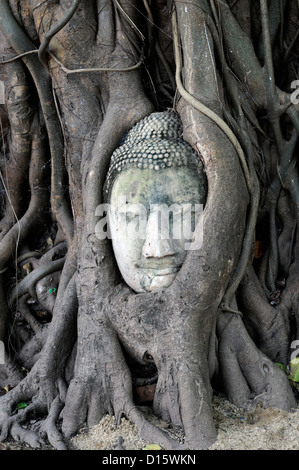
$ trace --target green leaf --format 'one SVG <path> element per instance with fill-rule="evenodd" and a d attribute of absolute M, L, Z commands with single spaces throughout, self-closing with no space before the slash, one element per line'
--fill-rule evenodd
<path fill-rule="evenodd" d="M 161 450 L 161 447 L 159 445 L 153 444 L 149 444 L 151 445 L 147 445 L 144 449 L 143 447 L 143 450 Z"/>
<path fill-rule="evenodd" d="M 275 363 L 276 367 L 277 366 L 284 371 L 286 371 L 286 366 L 283 364 L 279 363 Z"/>
<path fill-rule="evenodd" d="M 298 382 L 299 384 L 299 358 L 294 358 L 296 359 L 291 360 L 289 364 L 290 371 L 288 377 L 288 378 L 294 382 Z"/>
<path fill-rule="evenodd" d="M 17 409 L 23 409 L 27 407 L 28 406 L 27 403 L 23 402 L 17 404 Z"/>

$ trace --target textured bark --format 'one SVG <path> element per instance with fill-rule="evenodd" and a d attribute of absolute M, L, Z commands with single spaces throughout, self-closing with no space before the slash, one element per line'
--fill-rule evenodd
<path fill-rule="evenodd" d="M 297 405 L 287 375 L 274 363 L 289 364 L 292 342 L 298 338 L 298 168 L 295 160 L 299 123 L 298 105 L 290 104 L 290 84 L 295 78 L 296 44 L 292 44 L 298 20 L 298 5 L 292 0 L 287 10 L 285 2 L 273 2 L 269 12 L 265 0 L 214 1 L 202 0 L 181 2 L 100 0 L 49 2 L 4 0 L 0 4 L 1 54 L 4 60 L 0 77 L 5 83 L 7 100 L 2 112 L 1 189 L 4 193 L 0 237 L 0 339 L 13 341 L 6 365 L 0 365 L 0 387 L 10 384 L 12 389 L 0 398 L 0 422 L 1 440 L 11 436 L 38 448 L 44 435 L 56 449 L 66 449 L 64 440 L 77 433 L 82 425 L 94 426 L 108 412 L 119 420 L 123 414 L 136 424 L 141 436 L 168 449 L 207 449 L 217 438 L 211 407 L 214 388 L 225 393 L 238 406 L 249 407 L 260 403 L 288 410 Z M 103 200 L 103 187 L 111 156 L 124 134 L 149 113 L 174 108 L 183 122 L 183 136 L 203 161 L 208 183 L 208 195 L 203 215 L 203 245 L 199 251 L 190 251 L 172 286 L 160 292 L 135 294 L 121 279 L 110 241 L 96 238 L 96 208 Z M 184 429 L 184 442 L 179 443 L 148 422 L 136 402 L 135 384 L 145 379 L 154 384 L 153 411 L 164 420 Z M 32 414 L 46 417 L 39 437 L 24 426 Z M 28 407 L 13 414 L 17 403 L 27 401 Z M 256 240 L 263 248 L 260 254 L 254 250 Z M 284 74 L 276 67 L 285 60 Z M 286 16 L 277 16 L 278 4 Z M 31 369 L 25 377 L 20 368 Z M 290 27 L 282 26 L 283 17 Z"/>

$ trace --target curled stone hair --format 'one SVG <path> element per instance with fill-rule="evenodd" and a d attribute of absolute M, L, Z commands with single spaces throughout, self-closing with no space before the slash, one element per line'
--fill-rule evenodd
<path fill-rule="evenodd" d="M 165 111 L 167 112 L 156 112 L 149 115 L 135 125 L 122 139 L 119 146 L 112 155 L 104 187 L 104 199 L 109 200 L 111 190 L 114 182 L 118 175 L 125 170 L 133 168 L 141 169 L 149 169 L 160 171 L 166 168 L 187 166 L 193 168 L 197 171 L 201 180 L 201 186 L 205 188 L 206 181 L 202 163 L 198 155 L 187 142 L 183 140 L 182 135 L 183 133 L 182 124 L 178 115 L 173 112 Z"/>

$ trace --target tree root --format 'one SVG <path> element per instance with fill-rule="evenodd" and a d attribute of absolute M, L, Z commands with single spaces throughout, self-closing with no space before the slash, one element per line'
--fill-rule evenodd
<path fill-rule="evenodd" d="M 43 433 L 48 439 L 51 445 L 57 450 L 67 450 L 67 447 L 60 432 L 58 431 L 57 426 L 57 421 L 60 414 L 64 406 L 64 404 L 58 395 L 53 401 L 47 417 L 43 425 Z"/>
<path fill-rule="evenodd" d="M 166 433 L 164 431 L 153 425 L 147 420 L 142 412 L 138 408 L 133 405 L 130 410 L 128 406 L 127 416 L 137 427 L 140 438 L 144 439 L 147 441 L 151 441 L 156 443 L 166 450 L 183 450 L 187 448 L 185 445 L 174 439 L 173 439 Z"/>
<path fill-rule="evenodd" d="M 60 450 L 67 450 L 67 447 L 64 441 L 62 434 L 58 431 L 57 426 L 57 422 L 63 408 L 65 404 L 66 392 L 66 386 L 61 379 L 57 381 L 59 391 L 59 395 L 56 396 L 51 404 L 51 406 L 47 417 L 43 424 L 40 432 L 42 436 L 47 437 L 50 443 L 55 449 Z"/>
<path fill-rule="evenodd" d="M 45 136 L 41 130 L 41 122 L 37 112 L 32 123 L 35 125 L 32 132 L 32 137 L 31 150 L 32 152 L 29 171 L 29 181 L 31 192 L 31 197 L 28 208 L 22 216 L 12 227 L 1 240 L 1 251 L 0 270 L 4 270 L 8 265 L 17 249 L 31 232 L 38 229 L 47 221 L 48 217 L 47 213 L 49 207 L 47 195 L 47 188 L 48 184 L 47 179 L 47 153 L 45 147 Z"/>
<path fill-rule="evenodd" d="M 20 327 L 15 336 L 26 343 L 15 355 L 30 371 L 25 378 L 8 363 L 3 369 L 3 383 L 15 387 L 0 399 L 0 439 L 9 435 L 38 449 L 45 437 L 55 449 L 66 449 L 65 439 L 77 432 L 82 424 L 94 425 L 107 413 L 115 414 L 117 423 L 124 414 L 137 426 L 141 437 L 156 442 L 166 449 L 205 449 L 216 440 L 216 433 L 212 417 L 210 380 L 214 370 L 230 400 L 241 407 L 273 406 L 289 411 L 296 403 L 286 375 L 271 360 L 287 363 L 292 312 L 299 328 L 298 305 L 298 271 L 291 257 L 298 258 L 299 243 L 295 244 L 296 226 L 286 209 L 299 201 L 298 185 L 291 187 L 295 159 L 291 169 L 286 163 L 295 153 L 296 133 L 280 151 L 281 161 L 277 171 L 277 157 L 270 152 L 265 163 L 255 131 L 248 133 L 257 150 L 253 160 L 261 174 L 260 186 L 277 181 L 288 190 L 289 201 L 277 200 L 284 229 L 277 244 L 277 231 L 273 230 L 269 254 L 264 255 L 264 286 L 273 290 L 280 267 L 288 282 L 277 309 L 269 305 L 252 267 L 248 268 L 239 289 L 238 303 L 245 317 L 231 314 L 230 306 L 250 256 L 253 227 L 248 232 L 241 270 L 237 263 L 242 247 L 248 202 L 246 186 L 252 192 L 252 171 L 248 148 L 240 136 L 249 128 L 245 125 L 247 117 L 263 138 L 268 138 L 267 125 L 283 107 L 270 109 L 265 76 L 251 40 L 242 29 L 245 9 L 234 15 L 226 1 L 176 2 L 178 25 L 173 16 L 177 84 L 182 97 L 178 108 L 184 127 L 184 137 L 200 155 L 205 165 L 209 186 L 208 202 L 204 212 L 205 238 L 200 255 L 190 252 L 172 287 L 161 295 L 134 295 L 118 286 L 119 279 L 110 244 L 99 243 L 94 234 L 96 208 L 102 201 L 102 188 L 111 155 L 125 132 L 154 109 L 137 63 L 145 40 L 137 1 L 85 2 L 74 1 L 69 16 L 61 16 L 67 7 L 60 2 L 15 2 L 4 0 L 0 3 L 0 26 L 22 60 L 6 68 L 25 70 L 34 82 L 44 118 L 34 115 L 34 130 L 45 124 L 48 140 L 36 131 L 26 135 L 27 120 L 18 119 L 18 95 L 9 110 L 13 141 L 18 147 L 17 162 L 30 169 L 29 182 L 31 195 L 13 216 L 7 212 L 0 227 L 3 236 L 0 253 L 0 340 L 4 339 L 7 307 L 3 273 L 10 266 L 12 255 L 33 230 L 43 228 L 45 214 L 49 208 L 48 180 L 42 170 L 48 166 L 48 143 L 51 156 L 51 211 L 69 248 L 66 260 L 43 257 L 33 270 L 11 291 L 11 305 L 20 304 L 22 318 L 31 326 L 30 334 Z M 184 428 L 185 442 L 180 443 L 149 422 L 134 402 L 132 378 L 123 350 L 142 363 L 151 355 L 158 371 L 154 409 L 163 418 Z M 42 329 L 19 297 L 28 294 L 38 300 L 53 316 L 51 324 Z M 151 57 L 160 79 L 159 62 L 170 76 L 164 93 L 170 101 L 167 85 L 173 83 L 173 74 L 163 56 L 169 37 Z M 219 312 L 217 326 L 218 346 L 215 337 L 216 311 L 231 279 L 227 313 Z M 41 438 L 25 425 L 32 415 L 46 418 L 40 430 Z M 56 298 L 45 296 L 53 286 L 47 283 L 55 276 L 60 283 Z M 170 19 L 165 16 L 160 33 L 170 36 Z M 292 105 L 288 110 L 290 121 L 298 129 L 298 117 Z M 47 65 L 45 53 L 51 39 L 57 33 L 52 45 L 54 52 Z M 276 87 L 269 65 L 269 46 L 265 53 L 268 77 Z M 271 226 L 276 230 L 276 200 L 271 209 Z M 46 68 L 39 62 L 33 41 L 43 43 L 38 53 Z M 21 107 L 26 114 L 27 93 L 24 87 Z M 149 19 L 153 23 L 149 2 L 143 0 Z M 258 122 L 257 106 L 268 117 Z M 16 203 L 22 190 L 18 183 L 14 197 Z M 275 127 L 273 132 L 281 143 L 286 144 Z M 27 402 L 25 410 L 17 409 L 18 402 Z M 150 25 L 149 40 L 153 37 L 154 25 Z M 222 89 L 220 65 L 225 77 Z M 158 89 L 154 79 L 148 88 Z M 234 86 L 227 86 L 234 73 Z M 65 24 L 75 11 L 71 24 Z M 62 433 L 57 424 L 62 418 Z M 256 204 L 251 220 L 255 222 Z M 251 11 L 247 0 L 245 12 Z M 164 104 L 155 97 L 158 107 Z M 67 376 L 67 385 L 61 380 Z"/>
<path fill-rule="evenodd" d="M 43 427 L 43 434 L 49 434 L 49 441 L 58 448 L 63 448 L 62 440 L 54 425 L 60 413 L 65 400 L 66 388 L 60 377 L 66 365 L 67 359 L 76 338 L 74 324 L 77 302 L 75 279 L 73 275 L 62 295 L 60 294 L 61 301 L 59 308 L 63 314 L 54 316 L 49 329 L 47 340 L 43 348 L 39 359 L 25 378 L 8 393 L 0 398 L 0 427 L 1 431 L 0 439 L 4 440 L 10 435 L 15 438 L 19 438 L 33 447 L 39 446 L 41 441 L 36 435 L 22 427 L 30 415 L 41 416 L 49 415 Z M 16 407 L 19 402 L 29 403 L 25 409 L 16 411 Z M 66 328 L 70 333 L 69 341 L 61 341 Z"/>
<path fill-rule="evenodd" d="M 287 277 L 292 260 L 296 227 L 297 223 L 293 219 L 291 202 L 288 194 L 286 191 L 282 191 L 279 198 L 278 203 L 278 213 L 280 221 L 283 227 L 281 233 L 278 238 L 279 264 L 280 269 L 283 275 Z"/>
<path fill-rule="evenodd" d="M 238 292 L 238 300 L 241 310 L 244 314 L 244 323 L 247 329 L 258 348 L 272 360 L 275 362 L 280 362 L 286 365 L 288 361 L 290 330 L 289 324 L 279 309 L 270 305 L 251 264 L 249 264 L 245 275 Z"/>
<path fill-rule="evenodd" d="M 19 423 L 13 422 L 15 423 L 11 424 L 10 430 L 10 434 L 12 438 L 16 441 L 19 441 L 30 446 L 31 448 L 36 449 L 41 448 L 42 444 L 41 440 L 38 437 L 35 432 L 32 431 L 28 429 L 24 429 Z"/>
<path fill-rule="evenodd" d="M 66 258 L 63 258 L 56 260 L 43 265 L 43 264 L 39 267 L 26 276 L 11 292 L 9 302 L 12 307 L 17 298 L 23 295 L 29 291 L 33 292 L 33 288 L 34 289 L 37 282 L 49 274 L 54 273 L 63 268 L 64 263 Z"/>
<path fill-rule="evenodd" d="M 28 296 L 26 295 L 19 300 L 18 305 L 18 314 L 21 320 L 25 320 L 30 327 L 33 332 L 33 336 L 25 339 L 24 344 L 20 349 L 15 355 L 16 359 L 25 369 L 30 370 L 36 362 L 40 356 L 41 351 L 46 341 L 48 334 L 49 328 L 48 324 L 44 325 L 39 322 L 33 315 L 30 310 L 28 306 L 27 301 Z"/>
<path fill-rule="evenodd" d="M 11 394 L 7 396 L 8 400 L 6 400 L 1 409 L 0 418 L 0 441 L 2 442 L 10 435 L 15 440 L 26 444 L 33 448 L 39 448 L 42 446 L 43 442 L 35 432 L 29 429 L 24 428 L 21 424 L 26 424 L 31 416 L 38 416 L 45 413 L 45 408 L 38 400 L 34 401 L 34 399 L 25 409 L 17 409 L 17 403 L 23 399 L 24 401 L 24 389 L 21 396 L 18 394 Z"/>
<path fill-rule="evenodd" d="M 27 185 L 28 172 L 31 153 L 33 111 L 32 100 L 24 65 L 20 61 L 11 65 L 7 65 L 5 69 L 7 82 L 7 109 L 10 120 L 11 136 L 11 147 L 8 153 L 4 150 L 4 160 L 1 166 L 1 179 L 5 189 L 6 195 L 6 200 L 5 215 L 0 224 L 0 239 L 3 239 L 16 222 L 24 213 L 26 202 L 23 192 Z"/>
<path fill-rule="evenodd" d="M 62 380 L 57 380 L 59 394 L 54 397 L 48 410 L 44 400 L 41 400 L 41 395 L 38 390 L 38 382 L 36 379 L 34 387 L 28 388 L 24 387 L 24 383 L 20 386 L 12 390 L 10 394 L 2 398 L 0 418 L 0 441 L 4 441 L 9 435 L 15 440 L 26 444 L 35 449 L 41 448 L 41 446 L 45 444 L 47 439 L 54 448 L 58 450 L 66 450 L 67 448 L 62 436 L 57 427 L 57 421 L 64 405 L 65 393 L 65 386 Z M 42 423 L 38 432 L 24 427 L 31 417 L 41 417 L 47 414 L 47 418 Z M 16 404 L 22 401 L 31 401 L 26 408 L 17 410 Z"/>
<path fill-rule="evenodd" d="M 264 354 L 257 348 L 248 333 L 240 317 L 236 315 L 224 314 L 220 314 L 217 323 L 217 333 L 219 341 L 218 350 L 221 373 L 224 390 L 229 399 L 237 406 L 245 408 L 254 407 L 260 402 L 264 407 L 275 407 L 284 410 L 289 411 L 296 406 L 296 402 L 286 374 L 278 367 Z"/>
<path fill-rule="evenodd" d="M 62 130 L 57 115 L 52 90 L 52 86 L 49 74 L 44 68 L 36 54 L 24 57 L 23 59 L 34 80 L 39 97 L 48 135 L 52 161 L 51 190 L 51 200 L 52 210 L 65 234 L 66 238 L 70 244 L 73 234 L 73 222 L 70 209 L 64 194 L 65 182 L 65 168 L 63 160 L 64 151 Z M 0 4 L 0 20 L 1 30 L 6 38 L 17 54 L 34 50 L 35 46 L 20 26 L 13 15 L 8 2 L 6 0 Z"/>

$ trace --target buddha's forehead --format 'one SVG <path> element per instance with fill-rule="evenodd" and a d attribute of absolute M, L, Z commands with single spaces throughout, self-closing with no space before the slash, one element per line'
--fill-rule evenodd
<path fill-rule="evenodd" d="M 160 203 L 168 204 L 177 203 L 190 203 L 194 202 L 201 203 L 202 201 L 200 182 L 199 178 L 196 172 L 190 168 L 185 167 L 179 168 L 166 168 L 162 170 L 138 169 L 129 169 L 120 173 L 113 185 L 112 189 L 110 203 L 115 203 L 121 199 L 129 203 L 141 203 L 145 205 L 149 204 Z"/>

